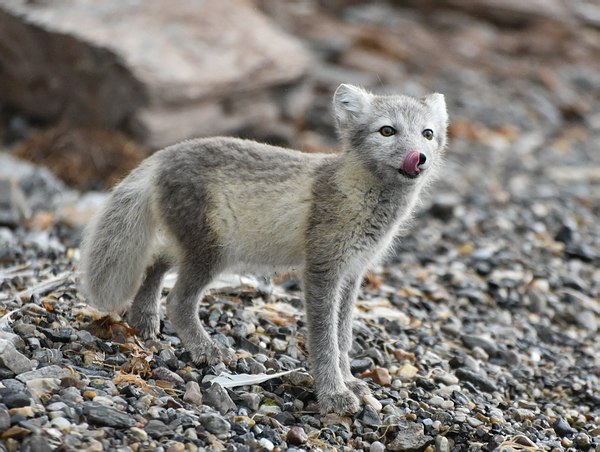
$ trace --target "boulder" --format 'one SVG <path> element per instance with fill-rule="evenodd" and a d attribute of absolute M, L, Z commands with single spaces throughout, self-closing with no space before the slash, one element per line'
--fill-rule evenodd
<path fill-rule="evenodd" d="M 150 147 L 159 147 L 193 136 L 229 133 L 300 116 L 306 103 L 304 76 L 311 57 L 298 41 L 278 29 L 249 2 L 242 0 L 63 0 L 36 2 L 24 0 L 0 0 L 0 87 L 0 101 L 38 120 L 125 130 Z"/>

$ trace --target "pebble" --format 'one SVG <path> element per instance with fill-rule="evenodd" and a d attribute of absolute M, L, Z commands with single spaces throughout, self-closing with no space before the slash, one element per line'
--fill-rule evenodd
<path fill-rule="evenodd" d="M 364 406 L 361 417 L 363 424 L 376 427 L 377 427 L 383 424 L 380 418 L 378 412 L 370 405 L 368 404 Z"/>
<path fill-rule="evenodd" d="M 400 431 L 397 435 L 391 442 L 387 444 L 387 450 L 392 451 L 419 451 L 425 449 L 426 446 L 433 442 L 433 438 L 428 435 L 424 435 L 423 430 L 423 424 L 409 423 L 401 426 Z"/>
<path fill-rule="evenodd" d="M 369 450 L 369 452 L 383 452 L 385 451 L 385 447 L 384 444 L 379 441 L 375 441 L 370 445 Z"/>
<path fill-rule="evenodd" d="M 563 436 L 571 435 L 577 432 L 577 430 L 571 427 L 567 421 L 562 417 L 560 417 L 553 426 L 555 431 L 558 435 Z"/>
<path fill-rule="evenodd" d="M 435 452 L 449 452 L 450 448 L 448 439 L 444 436 L 438 435 L 435 440 Z"/>
<path fill-rule="evenodd" d="M 33 366 L 31 361 L 17 350 L 13 342 L 5 339 L 0 339 L 0 365 L 10 369 L 14 374 L 19 374 L 31 371 Z"/>
<path fill-rule="evenodd" d="M 183 385 L 185 382 L 182 377 L 177 374 L 169 369 L 165 367 L 157 367 L 152 371 L 152 375 L 154 379 L 166 381 L 173 383 L 177 385 Z"/>
<path fill-rule="evenodd" d="M 128 428 L 133 426 L 136 422 L 131 416 L 114 408 L 105 406 L 91 402 L 85 402 L 83 405 L 83 412 L 88 422 L 95 425 L 119 428 Z"/>
<path fill-rule="evenodd" d="M 31 405 L 32 401 L 32 396 L 28 391 L 24 391 L 14 392 L 11 390 L 6 388 L 0 389 L 1 402 L 9 408 L 15 408 L 27 406 Z"/>
<path fill-rule="evenodd" d="M 199 421 L 204 427 L 208 431 L 216 435 L 221 435 L 225 434 L 229 432 L 231 428 L 231 424 L 218 414 L 214 413 L 204 413 L 199 416 Z"/>
<path fill-rule="evenodd" d="M 305 431 L 301 426 L 293 426 L 288 432 L 286 436 L 286 442 L 291 445 L 298 446 L 305 444 L 308 440 L 308 436 Z"/>
<path fill-rule="evenodd" d="M 273 443 L 273 442 L 266 438 L 262 438 L 259 440 L 259 444 L 262 449 L 268 451 L 273 451 L 275 447 Z"/>
<path fill-rule="evenodd" d="M 400 367 L 398 371 L 398 376 L 403 380 L 409 380 L 413 378 L 417 373 L 418 372 L 418 368 L 410 364 L 405 364 L 401 366 Z"/>
<path fill-rule="evenodd" d="M 155 419 L 151 419 L 144 427 L 144 431 L 151 437 L 155 439 L 159 439 L 168 436 L 172 436 L 174 432 L 171 428 L 166 425 L 162 421 Z"/>
<path fill-rule="evenodd" d="M 69 421 L 63 417 L 58 417 L 53 419 L 52 418 L 51 424 L 55 427 L 64 432 L 68 432 L 72 429 L 72 425 L 70 421 Z"/>
<path fill-rule="evenodd" d="M 200 406 L 202 405 L 203 398 L 201 392 L 200 387 L 197 382 L 193 381 L 186 382 L 186 390 L 183 396 L 183 401 Z"/>
<path fill-rule="evenodd" d="M 223 415 L 230 411 L 234 411 L 237 407 L 227 392 L 222 386 L 217 383 L 215 383 L 205 390 L 203 396 L 203 402 L 207 405 L 213 407 Z"/>
<path fill-rule="evenodd" d="M 33 380 L 47 378 L 56 379 L 60 379 L 71 375 L 70 371 L 60 366 L 56 365 L 50 365 L 42 368 L 22 373 L 16 377 L 19 381 L 26 382 Z"/>
<path fill-rule="evenodd" d="M 464 368 L 460 368 L 456 370 L 456 376 L 460 379 L 472 383 L 480 389 L 487 392 L 492 392 L 497 391 L 496 385 L 492 382 L 485 376 L 471 370 Z"/>
<path fill-rule="evenodd" d="M 392 380 L 388 369 L 379 367 L 376 367 L 371 370 L 363 373 L 360 378 L 368 378 L 368 377 L 372 378 L 374 382 L 382 386 L 386 386 L 391 384 Z"/>
<path fill-rule="evenodd" d="M 7 409 L 0 405 L 0 433 L 3 432 L 9 428 L 11 424 L 10 421 L 10 415 Z"/>
<path fill-rule="evenodd" d="M 371 406 L 376 412 L 380 412 L 382 409 L 382 405 L 374 396 L 370 394 L 367 394 L 363 396 L 363 401 L 367 404 Z"/>

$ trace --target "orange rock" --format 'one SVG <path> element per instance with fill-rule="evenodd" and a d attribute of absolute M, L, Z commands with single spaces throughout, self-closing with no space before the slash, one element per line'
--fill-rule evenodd
<path fill-rule="evenodd" d="M 377 367 L 371 370 L 363 372 L 360 376 L 360 378 L 371 378 L 378 384 L 384 386 L 391 384 L 391 377 L 388 370 L 380 367 Z"/>

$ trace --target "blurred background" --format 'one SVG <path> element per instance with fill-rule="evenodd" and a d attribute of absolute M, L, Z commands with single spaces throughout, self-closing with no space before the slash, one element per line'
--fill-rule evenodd
<path fill-rule="evenodd" d="M 553 212 L 558 222 L 549 233 L 552 237 L 562 229 L 595 223 L 599 208 L 600 162 L 600 5 L 594 1 L 400 0 L 396 1 L 316 0 L 260 0 L 186 1 L 0 0 L 0 176 L 1 192 L 0 223 L 46 229 L 62 224 L 78 228 L 103 198 L 87 191 L 105 191 L 154 150 L 186 138 L 224 134 L 242 136 L 312 152 L 336 152 L 338 148 L 330 107 L 333 90 L 342 82 L 360 85 L 377 93 L 400 93 L 419 96 L 435 91 L 445 93 L 451 118 L 450 141 L 446 170 L 428 207 L 444 215 L 463 205 L 500 207 L 539 200 L 528 221 L 533 223 Z M 596 238 L 588 251 L 594 257 L 599 245 Z"/>

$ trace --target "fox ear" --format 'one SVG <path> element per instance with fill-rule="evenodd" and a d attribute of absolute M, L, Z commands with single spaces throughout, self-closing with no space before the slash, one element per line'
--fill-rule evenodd
<path fill-rule="evenodd" d="M 341 84 L 334 93 L 333 99 L 334 109 L 336 117 L 339 122 L 344 122 L 349 119 L 358 117 L 368 110 L 370 105 L 372 94 L 358 87 L 347 84 Z"/>
<path fill-rule="evenodd" d="M 441 118 L 444 122 L 448 122 L 448 116 L 446 104 L 444 95 L 439 93 L 435 93 L 427 95 L 423 98 L 423 102 L 430 107 L 433 112 Z"/>

